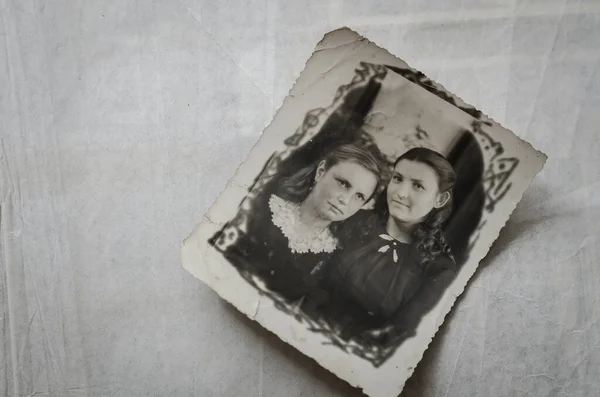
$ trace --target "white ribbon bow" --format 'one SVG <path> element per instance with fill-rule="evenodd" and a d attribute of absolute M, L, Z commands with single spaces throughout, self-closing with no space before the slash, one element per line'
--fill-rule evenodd
<path fill-rule="evenodd" d="M 378 236 L 390 243 L 386 244 L 377 250 L 379 251 L 377 252 L 384 253 L 385 253 L 391 249 L 392 249 L 393 257 L 394 262 L 397 263 L 398 259 L 398 255 L 396 249 L 396 243 L 394 238 L 386 234 L 381 234 Z"/>

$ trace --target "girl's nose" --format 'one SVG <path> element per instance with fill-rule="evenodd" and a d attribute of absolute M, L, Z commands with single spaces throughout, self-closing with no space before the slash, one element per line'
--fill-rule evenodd
<path fill-rule="evenodd" d="M 399 197 L 403 198 L 407 197 L 408 191 L 408 185 L 409 184 L 403 183 L 399 185 L 396 191 L 396 195 Z"/>
<path fill-rule="evenodd" d="M 348 204 L 350 196 L 350 193 L 348 192 L 341 192 L 338 197 L 339 204 L 340 203 L 346 205 Z"/>

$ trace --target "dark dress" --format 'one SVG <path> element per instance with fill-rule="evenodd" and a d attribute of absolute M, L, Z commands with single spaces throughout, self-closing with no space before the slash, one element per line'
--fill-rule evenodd
<path fill-rule="evenodd" d="M 421 264 L 419 252 L 414 246 L 400 242 L 388 236 L 385 227 L 380 227 L 360 248 L 343 250 L 328 262 L 321 286 L 329 294 L 326 301 L 320 303 L 319 309 L 321 316 L 337 329 L 343 340 L 355 339 L 364 343 L 368 331 L 386 328 L 390 330 L 372 343 L 385 343 L 414 335 L 421 318 L 434 307 L 445 290 L 454 278 L 457 270 L 453 260 L 449 256 L 441 255 L 426 264 Z"/>
<path fill-rule="evenodd" d="M 225 250 L 224 255 L 245 277 L 256 276 L 263 281 L 268 289 L 276 293 L 290 303 L 301 299 L 317 285 L 324 262 L 333 254 L 326 252 L 293 252 L 289 245 L 289 241 L 278 226 L 273 223 L 273 215 L 268 205 L 268 200 L 262 200 L 267 205 L 262 205 L 259 210 L 254 212 L 252 219 L 248 224 L 247 232 L 239 235 L 234 245 Z"/>

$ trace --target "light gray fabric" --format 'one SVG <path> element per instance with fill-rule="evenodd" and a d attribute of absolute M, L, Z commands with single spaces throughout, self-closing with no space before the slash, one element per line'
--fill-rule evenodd
<path fill-rule="evenodd" d="M 359 396 L 357 392 L 232 309 L 180 267 L 180 245 L 227 182 L 283 100 L 323 33 L 347 25 L 394 53 L 550 156 L 544 169 L 526 195 L 409 382 L 402 396 L 600 396 L 600 256 L 598 250 L 600 207 L 600 111 L 600 1 L 391 0 L 372 2 L 352 0 L 300 1 L 0 0 L 0 134 L 1 251 L 0 394 L 10 396 Z"/>

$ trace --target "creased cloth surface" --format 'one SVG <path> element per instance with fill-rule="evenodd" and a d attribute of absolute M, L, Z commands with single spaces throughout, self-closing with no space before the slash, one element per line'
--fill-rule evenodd
<path fill-rule="evenodd" d="M 394 53 L 550 156 L 544 170 L 536 179 L 405 388 L 402 396 L 600 396 L 600 257 L 599 253 L 600 185 L 600 2 L 563 0 L 307 1 L 142 1 L 0 0 L 0 229 L 0 335 L 0 396 L 359 396 L 357 392 L 240 315 L 180 267 L 180 244 L 218 195 L 283 100 L 323 33 L 347 25 Z"/>

